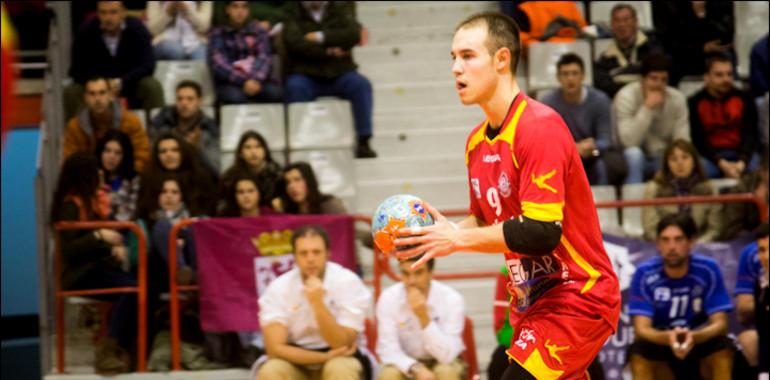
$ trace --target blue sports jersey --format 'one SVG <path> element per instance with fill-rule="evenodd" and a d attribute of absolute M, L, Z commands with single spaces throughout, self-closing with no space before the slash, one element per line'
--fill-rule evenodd
<path fill-rule="evenodd" d="M 654 328 L 663 330 L 679 327 L 694 329 L 706 322 L 711 314 L 722 311 L 726 312 L 732 310 L 733 306 L 725 288 L 722 274 L 716 261 L 708 257 L 693 253 L 690 258 L 688 274 L 679 279 L 668 278 L 663 269 L 663 260 L 659 255 L 643 263 L 637 268 L 632 281 L 629 314 L 645 316 L 652 318 Z"/>
<path fill-rule="evenodd" d="M 754 295 L 755 290 L 755 286 L 758 280 L 763 277 L 763 272 L 764 270 L 759 260 L 758 250 L 758 246 L 757 242 L 753 242 L 745 247 L 741 252 L 736 280 L 735 295 L 742 294 L 747 294 Z"/>

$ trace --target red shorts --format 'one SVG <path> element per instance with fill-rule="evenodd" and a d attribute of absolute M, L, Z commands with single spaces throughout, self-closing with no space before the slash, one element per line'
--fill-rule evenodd
<path fill-rule="evenodd" d="M 557 303 L 552 300 L 541 299 L 536 303 L 518 320 L 512 322 L 514 332 L 510 348 L 506 351 L 510 359 L 515 361 L 537 379 L 587 379 L 586 371 L 606 341 L 614 332 L 614 327 L 598 315 L 582 313 L 569 307 L 571 297 L 565 297 Z"/>

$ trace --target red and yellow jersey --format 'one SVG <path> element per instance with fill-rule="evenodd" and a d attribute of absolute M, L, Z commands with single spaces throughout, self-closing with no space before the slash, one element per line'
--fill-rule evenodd
<path fill-rule="evenodd" d="M 512 321 L 523 315 L 546 292 L 550 292 L 547 303 L 557 291 L 570 301 L 570 306 L 592 315 L 600 314 L 602 318 L 615 327 L 620 312 L 620 294 L 618 282 L 604 248 L 597 215 L 590 187 L 572 136 L 560 116 L 550 108 L 521 93 L 516 97 L 497 136 L 490 140 L 487 136 L 487 120 L 475 128 L 467 140 L 466 155 L 470 189 L 470 211 L 479 220 L 491 225 L 522 215 L 533 220 L 547 222 L 560 222 L 562 226 L 562 237 L 556 249 L 550 255 L 534 256 L 505 251 L 506 263 L 515 298 L 511 304 Z"/>

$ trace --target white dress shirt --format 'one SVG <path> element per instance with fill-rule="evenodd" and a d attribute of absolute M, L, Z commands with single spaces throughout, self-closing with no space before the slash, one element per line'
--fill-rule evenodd
<path fill-rule="evenodd" d="M 379 298 L 376 311 L 378 326 L 377 352 L 383 365 L 393 365 L 406 374 L 411 366 L 419 359 L 433 359 L 443 364 L 449 363 L 456 359 L 465 349 L 462 337 L 464 326 L 464 301 L 461 295 L 454 289 L 437 281 L 431 280 L 427 302 L 428 314 L 432 321 L 423 329 L 418 318 L 409 305 L 403 283 L 395 284 L 384 291 Z"/>
<path fill-rule="evenodd" d="M 329 346 L 320 334 L 314 313 L 304 294 L 304 285 L 299 269 L 295 266 L 294 268 L 273 280 L 259 299 L 259 315 L 261 327 L 276 322 L 286 326 L 288 332 L 287 343 L 309 349 L 325 348 Z M 362 281 L 356 274 L 333 262 L 327 262 L 323 279 L 324 303 L 339 325 L 351 328 L 360 333 L 364 330 L 365 315 L 371 301 L 371 294 Z"/>

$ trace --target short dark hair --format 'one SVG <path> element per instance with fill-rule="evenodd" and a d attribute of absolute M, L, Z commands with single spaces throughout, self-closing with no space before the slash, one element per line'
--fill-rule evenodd
<path fill-rule="evenodd" d="M 561 56 L 556 64 L 557 68 L 557 74 L 561 66 L 572 64 L 576 64 L 580 67 L 581 71 L 585 72 L 585 68 L 584 63 L 581 57 L 574 53 L 566 53 Z"/>
<path fill-rule="evenodd" d="M 304 225 L 298 228 L 293 232 L 291 240 L 292 250 L 296 252 L 296 242 L 300 237 L 313 236 L 319 236 L 323 239 L 326 249 L 330 251 L 330 242 L 328 234 L 324 228 L 319 225 L 309 224 L 311 225 Z"/>
<path fill-rule="evenodd" d="M 400 262 L 415 262 L 421 259 L 424 255 L 425 254 L 421 254 L 407 259 L 405 259 Z M 435 264 L 435 260 L 436 259 L 432 258 L 431 259 L 427 261 L 427 265 L 428 269 L 432 271 L 434 268 Z"/>
<path fill-rule="evenodd" d="M 770 237 L 770 224 L 767 223 L 769 222 L 762 222 L 754 231 L 754 237 L 757 241 L 758 240 Z"/>
<path fill-rule="evenodd" d="M 641 70 L 641 74 L 643 77 L 648 75 L 650 72 L 659 71 L 665 71 L 670 73 L 670 61 L 664 54 L 660 53 L 653 53 L 645 57 L 642 61 Z"/>
<path fill-rule="evenodd" d="M 708 73 L 711 69 L 715 63 L 727 63 L 732 64 L 732 60 L 726 54 L 722 53 L 714 53 L 707 56 L 704 62 L 704 73 Z"/>
<path fill-rule="evenodd" d="M 516 22 L 510 17 L 499 12 L 483 12 L 472 15 L 464 20 L 456 26 L 455 33 L 466 27 L 480 25 L 485 25 L 487 29 L 487 34 L 486 45 L 490 55 L 494 55 L 495 52 L 501 48 L 508 48 L 511 54 L 511 72 L 515 77 L 517 68 L 521 55 L 520 29 Z"/>
<path fill-rule="evenodd" d="M 192 80 L 183 80 L 177 84 L 175 91 L 176 92 L 183 88 L 192 88 L 195 92 L 198 97 L 202 97 L 202 89 L 200 85 L 196 82 Z"/>
<path fill-rule="evenodd" d="M 635 20 L 636 18 L 637 20 L 637 13 L 635 8 L 629 4 L 625 3 L 619 3 L 612 7 L 610 14 L 610 17 L 614 17 L 615 13 L 622 10 L 626 10 L 630 11 Z"/>
<path fill-rule="evenodd" d="M 95 75 L 88 78 L 87 79 L 83 85 L 84 89 L 86 88 L 89 83 L 100 81 L 104 81 L 108 89 L 111 89 L 111 85 L 109 80 L 106 76 L 100 75 Z"/>
<path fill-rule="evenodd" d="M 666 215 L 660 220 L 657 226 L 657 236 L 659 237 L 663 230 L 671 226 L 676 226 L 681 230 L 688 240 L 692 240 L 695 236 L 697 232 L 697 228 L 694 220 L 690 214 L 685 212 L 680 212 Z"/>

